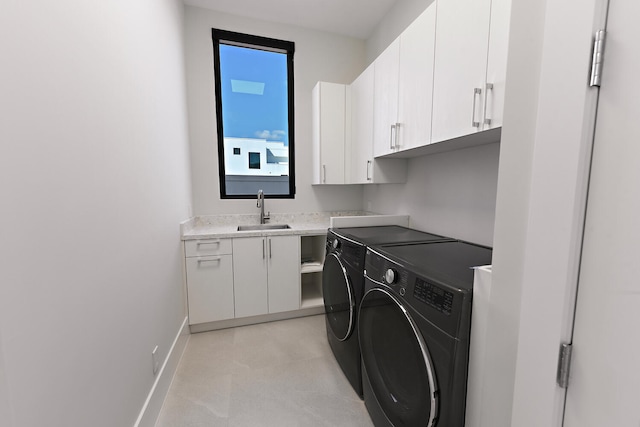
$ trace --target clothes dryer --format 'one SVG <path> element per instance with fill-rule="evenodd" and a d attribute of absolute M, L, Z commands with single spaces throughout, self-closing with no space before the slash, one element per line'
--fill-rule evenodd
<path fill-rule="evenodd" d="M 472 267 L 491 264 L 492 250 L 486 247 L 456 241 L 372 247 L 367 249 L 365 264 L 365 293 L 359 309 L 358 329 L 363 369 L 363 388 L 365 404 L 375 426 L 448 427 L 462 427 L 464 423 L 472 299 L 473 273 Z"/>

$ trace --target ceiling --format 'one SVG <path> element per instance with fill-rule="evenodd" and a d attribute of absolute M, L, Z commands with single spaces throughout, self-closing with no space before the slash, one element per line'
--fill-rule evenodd
<path fill-rule="evenodd" d="M 252 18 L 330 32 L 362 39 L 367 39 L 384 16 L 398 0 L 184 0 L 185 4 Z"/>

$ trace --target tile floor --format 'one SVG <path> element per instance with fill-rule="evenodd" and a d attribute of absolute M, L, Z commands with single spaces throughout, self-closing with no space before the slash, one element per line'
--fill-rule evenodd
<path fill-rule="evenodd" d="M 155 427 L 185 427 L 208 426 L 240 427 L 275 426 L 281 427 L 314 426 L 368 427 L 372 424 L 363 403 L 352 389 L 334 358 L 327 341 L 324 314 L 301 318 L 195 334 L 191 336 Z"/>

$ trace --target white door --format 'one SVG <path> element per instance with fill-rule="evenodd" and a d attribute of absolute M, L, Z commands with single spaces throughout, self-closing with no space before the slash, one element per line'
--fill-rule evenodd
<path fill-rule="evenodd" d="M 268 314 L 267 269 L 267 239 L 262 237 L 233 238 L 233 266 L 235 314 L 235 318 Z"/>
<path fill-rule="evenodd" d="M 370 182 L 372 173 L 373 149 L 373 102 L 374 80 L 374 68 L 371 64 L 351 85 L 351 124 L 350 153 L 351 164 L 349 168 L 350 172 L 348 183 L 355 184 L 362 184 Z"/>
<path fill-rule="evenodd" d="M 269 313 L 275 313 L 287 311 L 298 310 L 300 306 L 300 237 L 296 235 L 291 235 L 287 236 L 275 236 L 267 238 L 268 250 L 268 305 Z"/>
<path fill-rule="evenodd" d="M 573 356 L 569 386 L 566 399 L 564 427 L 614 426 L 627 427 L 640 427 L 640 369 L 637 364 L 640 358 L 640 235 L 640 128 L 637 123 L 640 116 L 640 100 L 636 85 L 640 70 L 640 51 L 637 46 L 640 35 L 637 19 L 640 15 L 640 3 L 635 1 L 610 0 L 604 70 L 598 109 L 590 184 L 573 340 Z"/>
<path fill-rule="evenodd" d="M 398 89 L 400 41 L 397 37 L 374 61 L 374 76 L 373 149 L 374 157 L 396 152 L 397 134 L 396 126 L 398 109 Z"/>

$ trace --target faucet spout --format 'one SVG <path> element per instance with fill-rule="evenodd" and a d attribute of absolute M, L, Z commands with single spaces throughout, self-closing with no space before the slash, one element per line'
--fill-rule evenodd
<path fill-rule="evenodd" d="M 265 215 L 264 210 L 264 193 L 262 189 L 260 189 L 257 194 L 257 202 L 256 206 L 261 209 L 260 210 L 260 224 L 265 224 L 266 220 L 270 219 L 269 214 Z"/>

